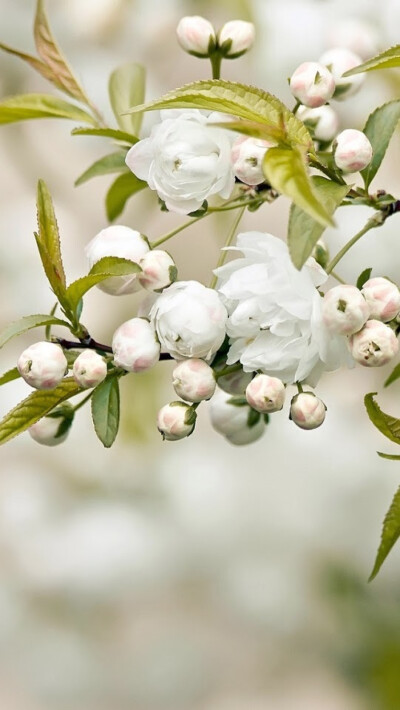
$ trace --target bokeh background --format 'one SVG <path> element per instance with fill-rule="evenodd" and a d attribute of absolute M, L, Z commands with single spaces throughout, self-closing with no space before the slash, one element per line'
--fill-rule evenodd
<path fill-rule="evenodd" d="M 365 391 L 378 391 L 382 408 L 400 416 L 399 383 L 382 392 L 384 373 L 357 370 L 327 375 L 317 389 L 329 408 L 325 425 L 314 432 L 301 432 L 288 421 L 287 412 L 274 416 L 264 438 L 247 448 L 233 448 L 212 430 L 202 406 L 195 436 L 178 443 L 162 443 L 153 423 L 159 406 L 173 398 L 168 362 L 147 374 L 123 380 L 121 432 L 113 449 L 105 451 L 92 432 L 89 411 L 81 410 L 66 444 L 53 450 L 40 447 L 24 434 L 0 452 L 0 708 L 13 710 L 400 710 L 400 547 L 394 550 L 375 583 L 367 585 L 384 515 L 399 481 L 399 465 L 379 459 L 375 450 L 394 451 L 368 421 L 361 402 Z M 55 34 L 95 103 L 112 122 L 107 96 L 107 78 L 114 67 L 129 60 L 142 62 L 148 67 L 148 99 L 209 73 L 208 63 L 183 54 L 175 41 L 175 27 L 181 15 L 202 14 L 219 26 L 229 19 L 251 19 L 257 23 L 257 45 L 247 57 L 223 64 L 223 76 L 262 86 L 292 105 L 286 80 L 300 61 L 317 59 L 323 50 L 348 35 L 348 22 L 365 23 L 373 52 L 399 42 L 400 3 L 396 0 L 215 0 L 47 0 L 48 11 Z M 72 123 L 47 119 L 0 128 L 0 327 L 27 313 L 48 311 L 54 304 L 34 246 L 36 180 L 44 177 L 54 197 L 62 237 L 65 266 L 71 280 L 86 272 L 84 246 L 106 223 L 103 199 L 111 179 L 99 178 L 77 189 L 72 182 L 90 163 L 110 150 L 104 139 L 69 136 Z M 194 277 L 207 283 L 231 220 L 211 217 L 198 228 L 179 234 L 171 244 L 181 278 Z M 367 266 L 399 282 L 399 218 L 398 214 L 364 238 L 340 266 L 341 275 L 352 281 Z M 400 94 L 400 72 L 394 70 L 369 76 L 360 95 L 339 106 L 343 127 L 361 128 L 373 107 Z M 116 325 L 135 314 L 137 297 L 114 299 L 95 289 L 85 300 L 84 321 L 98 340 L 108 341 Z M 1 42 L 32 52 L 33 0 L 0 0 Z M 155 239 L 179 223 L 179 216 L 158 212 L 153 193 L 134 197 L 119 221 Z M 0 95 L 53 90 L 16 58 L 0 55 Z M 245 219 L 243 225 L 285 237 L 288 204 L 283 198 Z M 358 208 L 338 211 L 338 230 L 326 232 L 332 253 L 363 225 L 369 210 Z M 374 186 L 399 194 L 399 140 L 396 136 Z M 27 394 L 27 385 L 18 381 L 0 389 L 1 415 Z M 1 372 L 13 366 L 19 352 L 36 337 L 30 333 L 1 350 Z M 145 120 L 145 133 L 154 117 Z"/>

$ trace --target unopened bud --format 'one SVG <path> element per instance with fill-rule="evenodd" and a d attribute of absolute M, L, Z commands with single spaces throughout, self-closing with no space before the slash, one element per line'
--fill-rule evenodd
<path fill-rule="evenodd" d="M 329 142 L 333 140 L 337 133 L 339 126 L 339 119 L 336 113 L 332 107 L 328 105 L 324 105 L 316 108 L 311 108 L 301 105 L 297 111 L 297 117 L 313 130 L 314 136 L 317 141 Z"/>
<path fill-rule="evenodd" d="M 255 39 L 255 28 L 253 23 L 240 20 L 234 20 L 226 23 L 222 28 L 218 34 L 218 45 L 224 57 L 233 59 L 239 57 L 251 48 Z"/>
<path fill-rule="evenodd" d="M 177 395 L 186 401 L 194 403 L 209 399 L 213 396 L 216 386 L 216 382 L 213 369 L 203 360 L 195 358 L 180 361 L 173 371 L 173 386 Z"/>
<path fill-rule="evenodd" d="M 379 36 L 373 26 L 357 18 L 348 18 L 334 25 L 329 34 L 328 42 L 331 47 L 337 47 L 344 48 L 351 51 L 360 57 L 364 61 L 374 56 L 379 50 Z"/>
<path fill-rule="evenodd" d="M 323 320 L 326 326 L 331 333 L 343 335 L 350 335 L 359 331 L 367 320 L 370 314 L 369 307 L 362 293 L 355 286 L 343 284 L 335 287 L 329 290 L 325 295 L 322 302 L 322 314 Z"/>
<path fill-rule="evenodd" d="M 143 318 L 133 318 L 120 325 L 115 332 L 112 339 L 112 348 L 114 355 L 114 364 L 130 372 L 139 372 L 147 370 L 154 366 L 158 362 L 160 355 L 160 345 L 158 341 L 152 324 L 147 320 Z"/>
<path fill-rule="evenodd" d="M 61 347 L 54 343 L 44 341 L 35 343 L 28 347 L 20 356 L 17 363 L 18 371 L 25 381 L 31 386 L 37 389 L 54 389 L 62 380 L 68 369 L 68 364 L 63 351 Z"/>
<path fill-rule="evenodd" d="M 361 292 L 364 296 L 370 309 L 370 318 L 384 322 L 388 322 L 396 317 L 400 310 L 400 291 L 396 284 L 383 277 L 375 277 L 365 282 L 361 290 Z"/>
<path fill-rule="evenodd" d="M 294 396 L 291 402 L 290 413 L 289 417 L 296 425 L 305 430 L 311 430 L 319 427 L 324 422 L 326 411 L 326 407 L 323 401 L 310 392 L 303 392 Z"/>
<path fill-rule="evenodd" d="M 253 377 L 252 373 L 247 373 L 241 369 L 219 377 L 218 378 L 218 387 L 225 392 L 231 395 L 244 395 L 247 386 L 251 381 Z"/>
<path fill-rule="evenodd" d="M 355 129 L 347 129 L 338 134 L 333 146 L 334 150 L 334 159 L 337 167 L 345 173 L 351 173 L 360 171 L 367 167 L 371 161 L 373 153 L 372 147 L 370 141 L 364 133 Z"/>
<path fill-rule="evenodd" d="M 161 291 L 172 284 L 177 279 L 177 271 L 174 260 L 165 250 L 149 250 L 140 261 L 140 265 L 142 272 L 138 275 L 138 279 L 142 287 L 150 291 Z"/>
<path fill-rule="evenodd" d="M 246 389 L 246 397 L 247 401 L 252 408 L 261 413 L 271 413 L 282 410 L 285 398 L 285 387 L 283 383 L 280 379 L 263 374 L 259 374 L 250 382 Z"/>
<path fill-rule="evenodd" d="M 215 50 L 216 40 L 215 31 L 211 23 L 201 16 L 185 16 L 179 22 L 176 30 L 178 40 L 181 47 L 187 52 L 199 57 L 208 57 L 211 51 Z"/>
<path fill-rule="evenodd" d="M 239 446 L 247 445 L 256 441 L 261 438 L 265 431 L 265 421 L 261 416 L 258 421 L 251 426 L 246 425 L 238 431 L 232 434 L 225 437 L 227 441 L 234 445 Z"/>
<path fill-rule="evenodd" d="M 382 366 L 388 363 L 397 354 L 399 347 L 398 341 L 394 332 L 389 326 L 377 320 L 369 320 L 361 330 L 350 337 L 348 342 L 350 351 L 354 359 L 360 364 L 367 367 L 373 367 Z"/>
<path fill-rule="evenodd" d="M 68 436 L 74 415 L 74 411 L 72 406 L 67 403 L 55 409 L 49 414 L 39 420 L 28 429 L 30 436 L 38 443 L 52 447 L 62 443 Z"/>
<path fill-rule="evenodd" d="M 350 77 L 343 77 L 344 73 L 362 64 L 362 59 L 356 53 L 344 48 L 334 48 L 324 53 L 319 60 L 322 64 L 326 66 L 333 75 L 336 87 L 333 98 L 337 100 L 343 100 L 356 93 L 361 87 L 365 79 L 365 74 L 361 73 Z"/>
<path fill-rule="evenodd" d="M 258 185 L 265 181 L 265 178 L 262 167 L 264 157 L 268 148 L 273 144 L 267 141 L 259 139 L 240 136 L 234 143 L 232 149 L 232 156 L 233 170 L 236 177 L 244 183 L 248 185 Z"/>
<path fill-rule="evenodd" d="M 74 363 L 73 368 L 73 375 L 76 382 L 83 388 L 91 388 L 96 386 L 104 380 L 107 374 L 107 365 L 103 357 L 93 350 L 88 349 L 79 354 Z"/>
<path fill-rule="evenodd" d="M 218 388 L 210 403 L 210 417 L 213 428 L 218 432 L 226 437 L 232 444 L 239 445 L 250 443 L 260 438 L 264 432 L 265 428 L 265 422 L 264 418 L 249 407 L 241 398 L 235 402 L 235 398 Z"/>
<path fill-rule="evenodd" d="M 99 232 L 89 243 L 86 248 L 86 252 L 89 262 L 90 268 L 102 258 L 110 256 L 124 258 L 139 264 L 140 260 L 149 250 L 149 246 L 145 237 L 137 231 L 133 230 L 128 227 L 121 225 L 112 225 Z M 107 279 L 98 284 L 98 288 L 111 295 L 121 295 L 130 294 L 141 289 L 136 273 L 122 276 L 114 276 Z"/>
<path fill-rule="evenodd" d="M 314 62 L 304 62 L 294 72 L 290 80 L 290 88 L 292 93 L 303 105 L 313 108 L 319 107 L 326 103 L 332 97 L 335 90 L 335 81 L 330 71 L 322 64 Z"/>
<path fill-rule="evenodd" d="M 161 434 L 164 440 L 174 441 L 185 438 L 193 432 L 197 418 L 196 411 L 190 406 L 182 402 L 176 401 L 168 404 L 161 408 L 157 417 L 157 427 Z"/>

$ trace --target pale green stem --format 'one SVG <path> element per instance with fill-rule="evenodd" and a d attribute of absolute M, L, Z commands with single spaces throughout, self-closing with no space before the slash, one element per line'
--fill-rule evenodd
<path fill-rule="evenodd" d="M 339 276 L 336 272 L 332 271 L 331 272 L 331 276 L 337 280 L 339 282 L 343 284 L 344 284 L 347 282 Z"/>
<path fill-rule="evenodd" d="M 298 391 L 299 395 L 301 393 L 303 393 L 303 388 L 301 383 L 300 382 L 296 382 L 296 384 Z"/>
<path fill-rule="evenodd" d="M 81 400 L 78 404 L 74 406 L 74 412 L 78 411 L 81 407 L 82 407 L 89 401 L 93 394 L 93 390 L 94 392 L 93 388 L 88 394 L 88 395 Z"/>
<path fill-rule="evenodd" d="M 219 79 L 220 77 L 222 58 L 221 54 L 219 52 L 215 52 L 210 56 L 210 60 L 212 69 L 212 78 L 215 79 Z"/>
<path fill-rule="evenodd" d="M 236 234 L 236 232 L 242 218 L 246 208 L 244 205 L 235 219 L 231 229 L 229 233 L 223 248 L 220 255 L 216 268 L 217 269 L 223 265 L 225 261 L 227 254 L 226 250 L 231 244 Z M 217 276 L 214 274 L 210 284 L 210 288 L 215 288 L 217 281 Z"/>
<path fill-rule="evenodd" d="M 358 241 L 365 234 L 370 230 L 379 226 L 383 223 L 384 219 L 382 217 L 381 213 L 376 213 L 357 234 L 352 237 L 342 248 L 332 260 L 329 264 L 325 270 L 327 274 L 331 274 L 335 267 L 343 257 Z"/>

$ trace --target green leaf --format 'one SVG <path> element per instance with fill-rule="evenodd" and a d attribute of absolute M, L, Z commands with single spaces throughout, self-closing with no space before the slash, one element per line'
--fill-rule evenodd
<path fill-rule="evenodd" d="M 57 405 L 82 391 L 73 378 L 65 378 L 54 390 L 37 390 L 32 393 L 9 412 L 5 416 L 0 422 L 0 445 L 7 442 L 27 429 L 37 421 L 50 412 Z"/>
<path fill-rule="evenodd" d="M 395 100 L 378 107 L 369 117 L 363 130 L 370 141 L 373 149 L 373 156 L 371 162 L 365 169 L 361 171 L 366 189 L 367 189 L 375 176 L 381 164 L 395 129 L 400 118 L 400 100 Z"/>
<path fill-rule="evenodd" d="M 111 74 L 109 82 L 109 94 L 111 105 L 120 128 L 129 132 L 132 131 L 134 135 L 139 135 L 142 121 L 142 113 L 137 113 L 129 115 L 124 114 L 129 108 L 143 103 L 145 95 L 145 79 L 146 75 L 145 68 L 141 65 L 137 63 L 129 63 L 119 67 Z"/>
<path fill-rule="evenodd" d="M 147 183 L 137 178 L 133 173 L 129 172 L 129 173 L 120 175 L 113 183 L 109 189 L 106 196 L 106 210 L 109 221 L 112 221 L 118 217 L 122 212 L 128 199 L 137 192 L 147 187 Z"/>
<path fill-rule="evenodd" d="M 400 444 L 400 420 L 383 412 L 373 398 L 378 393 L 368 393 L 364 399 L 365 406 L 369 417 L 371 421 L 382 434 L 395 443 Z"/>
<path fill-rule="evenodd" d="M 111 447 L 114 442 L 118 432 L 120 412 L 120 402 L 118 378 L 114 376 L 107 379 L 95 388 L 91 400 L 92 417 L 95 431 L 100 440 L 106 448 Z"/>
<path fill-rule="evenodd" d="M 400 65 L 400 45 L 397 45 L 390 48 L 352 69 L 344 73 L 343 76 L 346 77 L 354 75 L 359 73 L 376 70 L 399 67 Z"/>
<path fill-rule="evenodd" d="M 314 189 L 309 175 L 305 158 L 299 149 L 271 148 L 265 154 L 263 162 L 263 170 L 266 178 L 274 189 L 292 199 L 294 203 L 324 227 L 333 224 L 332 218 L 320 201 Z"/>
<path fill-rule="evenodd" d="M 304 146 L 308 149 L 312 148 L 312 139 L 306 127 L 281 101 L 274 96 L 260 89 L 239 83 L 222 80 L 210 80 L 191 83 L 166 94 L 159 99 L 150 102 L 130 109 L 128 113 L 171 108 L 196 108 L 227 113 L 246 120 L 264 124 L 283 130 L 286 140 L 291 144 Z"/>
<path fill-rule="evenodd" d="M 75 313 L 84 294 L 93 287 L 99 283 L 113 276 L 123 276 L 140 272 L 141 270 L 140 266 L 134 262 L 120 257 L 104 257 L 94 264 L 88 275 L 81 278 L 71 283 L 66 290 L 66 296 L 71 309 Z"/>
<path fill-rule="evenodd" d="M 26 316 L 8 325 L 0 334 L 0 348 L 11 339 L 31 329 L 42 326 L 53 325 L 60 325 L 69 328 L 69 323 L 56 317 L 44 314 L 36 314 L 34 315 Z"/>
<path fill-rule="evenodd" d="M 1 386 L 15 380 L 16 379 L 20 378 L 20 374 L 17 367 L 14 367 L 2 375 L 0 377 L 0 386 Z"/>
<path fill-rule="evenodd" d="M 139 139 L 135 136 L 130 134 L 119 130 L 108 128 L 93 128 L 80 127 L 72 129 L 71 134 L 74 135 L 83 135 L 103 137 L 110 138 L 130 144 L 135 144 Z"/>
<path fill-rule="evenodd" d="M 320 238 L 324 230 L 324 226 L 301 208 L 295 204 L 292 204 L 289 217 L 287 242 L 292 262 L 300 270 L 311 254 L 316 244 Z M 315 176 L 311 178 L 312 186 L 318 201 L 322 204 L 325 210 L 328 215 L 333 215 L 336 209 L 350 190 L 351 186 L 339 184 L 320 176 Z"/>
<path fill-rule="evenodd" d="M 105 156 L 94 163 L 75 181 L 75 186 L 79 186 L 94 177 L 103 175 L 127 170 L 125 162 L 126 153 L 116 152 Z"/>
<path fill-rule="evenodd" d="M 47 187 L 43 180 L 39 180 L 37 188 L 37 210 L 38 228 L 39 232 L 35 236 L 45 273 L 54 292 L 62 305 L 67 306 L 65 299 L 66 279 L 62 261 L 59 232 L 53 204 L 51 196 Z"/>
<path fill-rule="evenodd" d="M 400 364 L 397 364 L 390 375 L 388 377 L 384 383 L 384 387 L 387 387 L 398 379 L 400 378 Z"/>
<path fill-rule="evenodd" d="M 229 130 L 240 133 L 263 140 L 279 142 L 285 141 L 285 132 L 283 128 L 264 123 L 260 123 L 255 121 L 241 120 L 239 121 L 230 121 L 213 123 L 216 127 L 220 127 Z"/>
<path fill-rule="evenodd" d="M 377 451 L 379 457 L 389 460 L 400 460 L 400 455 L 389 454 Z"/>
<path fill-rule="evenodd" d="M 364 269 L 359 276 L 356 283 L 356 287 L 361 290 L 364 285 L 369 279 L 371 275 L 372 271 L 372 267 L 367 267 L 369 268 Z"/>
<path fill-rule="evenodd" d="M 371 581 L 375 578 L 387 556 L 400 536 L 400 487 L 396 492 L 389 509 L 384 519 L 380 545 L 377 554 L 375 562 L 369 581 Z"/>
<path fill-rule="evenodd" d="M 0 124 L 4 124 L 37 118 L 63 118 L 95 125 L 95 121 L 93 117 L 85 111 L 76 106 L 57 97 L 45 94 L 23 94 L 10 97 L 0 102 Z"/>

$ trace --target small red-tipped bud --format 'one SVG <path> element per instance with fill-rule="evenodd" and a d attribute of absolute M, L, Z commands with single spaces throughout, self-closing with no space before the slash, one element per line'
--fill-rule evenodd
<path fill-rule="evenodd" d="M 165 440 L 174 441 L 185 438 L 191 434 L 195 426 L 197 416 L 194 408 L 182 402 L 176 401 L 168 404 L 161 408 L 158 414 L 157 421 L 157 427 Z"/>
<path fill-rule="evenodd" d="M 304 62 L 294 72 L 290 80 L 290 88 L 292 93 L 303 105 L 313 108 L 319 107 L 326 103 L 333 95 L 335 88 L 335 81 L 330 71 L 322 64 L 315 62 Z"/>
<path fill-rule="evenodd" d="M 246 389 L 246 398 L 250 406 L 257 411 L 261 413 L 271 413 L 281 410 L 283 406 L 285 398 L 285 387 L 280 379 L 263 374 L 259 374 L 250 382 Z"/>

